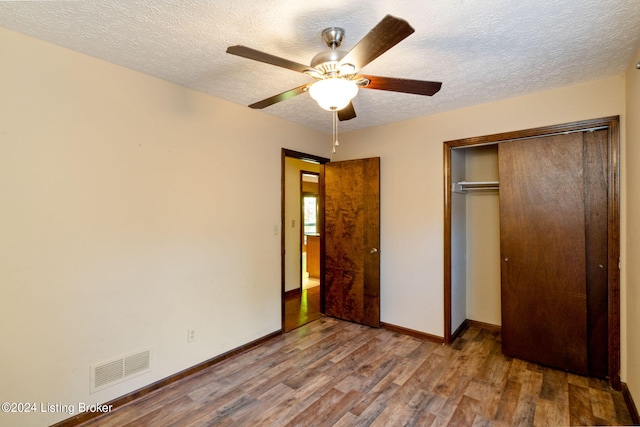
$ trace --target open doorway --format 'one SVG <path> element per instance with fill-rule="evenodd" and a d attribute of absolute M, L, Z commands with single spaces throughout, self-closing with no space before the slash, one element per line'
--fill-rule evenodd
<path fill-rule="evenodd" d="M 323 165 L 328 159 L 284 149 L 282 153 L 282 302 L 282 331 L 287 332 L 323 316 L 323 281 L 321 275 L 321 233 L 323 220 L 322 179 Z"/>
<path fill-rule="evenodd" d="M 302 236 L 302 264 L 301 273 L 302 291 L 309 290 L 320 286 L 320 235 L 319 218 L 319 173 L 311 172 L 302 170 L 301 175 L 301 198 L 302 202 L 301 206 Z"/>

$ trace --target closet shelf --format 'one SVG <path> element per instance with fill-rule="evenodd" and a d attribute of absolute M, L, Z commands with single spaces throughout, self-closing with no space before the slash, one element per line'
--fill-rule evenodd
<path fill-rule="evenodd" d="M 499 190 L 499 181 L 461 181 L 452 184 L 452 191 L 458 193 L 463 193 L 469 191 L 474 191 Z"/>

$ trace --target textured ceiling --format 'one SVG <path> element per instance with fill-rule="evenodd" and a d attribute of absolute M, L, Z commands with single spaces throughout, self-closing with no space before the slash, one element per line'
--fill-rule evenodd
<path fill-rule="evenodd" d="M 338 26 L 347 30 L 342 48 L 348 50 L 387 14 L 406 19 L 417 31 L 362 69 L 365 74 L 444 82 L 442 90 L 432 97 L 362 89 L 353 101 L 358 117 L 340 124 L 340 131 L 360 129 L 622 73 L 640 42 L 640 0 L 396 0 L 392 2 L 377 0 L 336 1 L 248 0 L 223 1 L 201 0 L 98 0 L 50 1 L 0 1 L 0 26 L 240 104 L 247 105 L 314 80 L 304 74 L 224 53 L 227 47 L 240 44 L 304 64 L 325 48 L 319 34 L 325 27 Z M 261 110 L 327 133 L 331 128 L 331 114 L 319 108 L 307 93 Z"/>

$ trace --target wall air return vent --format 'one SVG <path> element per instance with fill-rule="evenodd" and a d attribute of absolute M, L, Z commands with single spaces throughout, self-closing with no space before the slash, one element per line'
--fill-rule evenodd
<path fill-rule="evenodd" d="M 147 349 L 139 352 L 126 355 L 121 357 L 97 364 L 91 365 L 91 381 L 90 392 L 93 393 L 121 382 L 127 379 L 141 374 L 150 371 L 151 361 L 151 350 Z"/>

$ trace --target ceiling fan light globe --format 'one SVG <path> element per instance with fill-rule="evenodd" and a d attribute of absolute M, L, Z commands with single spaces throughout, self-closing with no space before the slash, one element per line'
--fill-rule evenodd
<path fill-rule="evenodd" d="M 321 108 L 330 111 L 336 111 L 345 108 L 357 94 L 359 88 L 354 81 L 340 78 L 332 78 L 321 80 L 313 84 L 309 89 L 310 96 L 316 101 Z"/>

